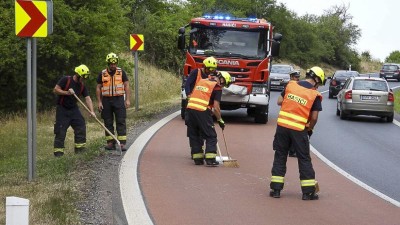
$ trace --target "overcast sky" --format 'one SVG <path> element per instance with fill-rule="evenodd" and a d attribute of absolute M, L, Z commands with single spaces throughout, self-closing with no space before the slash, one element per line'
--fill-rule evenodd
<path fill-rule="evenodd" d="M 297 15 L 301 16 L 307 13 L 309 14 L 320 15 L 324 13 L 324 10 L 329 9 L 333 6 L 338 5 L 344 5 L 349 6 L 348 13 L 353 16 L 352 23 L 358 26 L 361 30 L 361 37 L 355 47 L 358 51 L 360 53 L 364 51 L 369 51 L 373 58 L 377 59 L 383 62 L 390 53 L 396 50 L 400 51 L 400 0 L 381 0 L 379 1 L 365 0 L 287 0 L 277 0 L 278 3 L 284 3 L 290 11 L 294 11 Z"/>

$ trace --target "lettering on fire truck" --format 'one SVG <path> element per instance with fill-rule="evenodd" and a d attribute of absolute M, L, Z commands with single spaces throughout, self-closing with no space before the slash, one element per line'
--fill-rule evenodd
<path fill-rule="evenodd" d="M 237 60 L 224 60 L 220 59 L 219 61 L 218 59 L 218 64 L 224 65 L 239 66 L 239 61 Z"/>
<path fill-rule="evenodd" d="M 236 24 L 234 23 L 222 23 L 222 26 L 227 27 L 236 27 Z"/>

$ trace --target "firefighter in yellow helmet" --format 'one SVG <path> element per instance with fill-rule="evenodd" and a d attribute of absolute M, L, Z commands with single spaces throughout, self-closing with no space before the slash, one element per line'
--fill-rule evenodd
<path fill-rule="evenodd" d="M 114 53 L 109 53 L 106 57 L 107 68 L 100 73 L 97 78 L 96 94 L 98 105 L 98 109 L 101 113 L 102 119 L 103 117 L 105 127 L 113 134 L 117 133 L 117 138 L 120 142 L 122 151 L 126 151 L 127 132 L 126 125 L 126 109 L 130 107 L 130 90 L 129 81 L 126 72 L 119 67 L 117 67 L 119 60 L 118 56 Z M 106 131 L 105 134 L 107 144 L 105 147 L 106 150 L 116 150 L 115 141 Z M 114 129 L 114 117 L 115 119 L 115 123 L 116 129 Z"/>
<path fill-rule="evenodd" d="M 83 64 L 75 68 L 75 74 L 71 76 L 64 76 L 58 81 L 53 90 L 53 91 L 57 96 L 58 94 L 56 112 L 56 121 L 54 125 L 54 132 L 55 136 L 54 143 L 54 156 L 59 157 L 64 155 L 65 146 L 64 146 L 67 130 L 70 125 L 74 131 L 75 153 L 79 153 L 85 151 L 86 141 L 86 126 L 84 118 L 81 113 L 77 104 L 77 99 L 72 95 L 76 94 L 78 96 L 82 95 L 85 99 L 86 104 L 91 112 L 90 115 L 95 116 L 93 108 L 93 104 L 87 88 L 84 84 L 84 80 L 88 78 L 90 74 L 89 68 Z"/>
<path fill-rule="evenodd" d="M 213 118 L 213 113 L 216 118 L 219 125 L 223 130 L 225 128 L 225 124 L 221 116 L 220 104 L 222 93 L 222 86 L 228 87 L 231 82 L 231 78 L 228 72 L 221 72 L 215 77 L 200 80 L 196 83 L 186 109 L 187 113 L 185 119 L 185 123 L 187 126 L 187 135 L 189 138 L 189 143 L 192 150 L 191 154 L 194 161 L 195 165 L 203 165 L 205 159 L 207 166 L 216 166 L 219 164 L 216 160 L 217 150 L 217 135 L 215 129 Z M 202 147 L 205 141 L 205 153 L 204 155 Z"/>
<path fill-rule="evenodd" d="M 270 188 L 270 196 L 276 198 L 280 198 L 280 192 L 284 186 L 284 179 L 286 171 L 286 164 L 288 152 L 291 145 L 293 145 L 297 155 L 300 174 L 300 180 L 303 200 L 317 200 L 315 174 L 312 164 L 310 154 L 309 139 L 312 135 L 313 129 L 317 122 L 319 112 L 322 111 L 322 95 L 316 90 L 319 86 L 324 84 L 325 76 L 323 70 L 319 67 L 313 67 L 307 71 L 305 79 L 297 82 L 289 82 L 278 98 L 278 103 L 281 107 L 278 117 L 276 131 L 273 142 L 273 148 L 275 151 Z"/>

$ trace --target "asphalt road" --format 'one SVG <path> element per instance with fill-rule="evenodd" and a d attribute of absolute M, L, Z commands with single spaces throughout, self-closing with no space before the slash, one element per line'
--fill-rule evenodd
<path fill-rule="evenodd" d="M 400 144 L 393 135 L 399 132 L 400 128 L 393 124 L 384 123 L 372 118 L 340 121 L 332 107 L 334 100 L 328 100 L 327 93 L 323 102 L 324 110 L 321 115 L 311 142 L 317 154 L 312 156 L 317 178 L 321 185 L 320 200 L 308 202 L 301 200 L 296 158 L 289 158 L 285 187 L 281 199 L 273 199 L 268 196 L 270 173 L 273 158 L 272 141 L 275 130 L 278 108 L 275 104 L 279 91 L 272 94 L 269 121 L 267 125 L 254 124 L 251 119 L 245 117 L 244 110 L 222 113 L 227 125 L 225 135 L 231 156 L 239 161 L 241 168 L 235 168 L 195 166 L 190 159 L 188 141 L 185 134 L 186 128 L 179 116 L 179 111 L 142 134 L 125 155 L 120 168 L 120 176 L 122 200 L 129 224 L 279 224 L 397 224 L 400 219 L 398 200 L 399 168 L 399 149 L 394 148 Z M 344 175 L 333 169 L 331 164 L 344 171 Z M 220 147 L 224 149 L 223 140 L 219 132 Z M 371 185 L 369 189 L 359 185 Z M 353 179 L 360 181 L 357 185 Z"/>

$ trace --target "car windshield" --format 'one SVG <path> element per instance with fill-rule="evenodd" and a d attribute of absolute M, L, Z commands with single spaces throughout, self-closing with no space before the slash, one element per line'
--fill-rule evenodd
<path fill-rule="evenodd" d="M 334 76 L 337 77 L 351 77 L 358 76 L 358 73 L 355 71 L 337 71 Z"/>
<path fill-rule="evenodd" d="M 273 65 L 271 69 L 271 73 L 288 73 L 292 70 L 290 66 L 283 66 Z"/>
<path fill-rule="evenodd" d="M 367 90 L 378 91 L 382 91 L 386 92 L 388 91 L 388 87 L 387 86 L 386 81 L 374 80 L 355 80 L 353 86 L 353 90 Z"/>
<path fill-rule="evenodd" d="M 387 70 L 392 71 L 397 70 L 397 66 L 395 65 L 384 65 L 383 68 L 383 70 Z"/>

